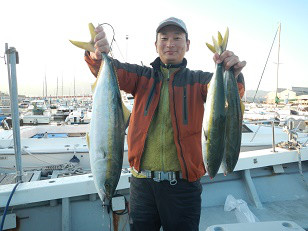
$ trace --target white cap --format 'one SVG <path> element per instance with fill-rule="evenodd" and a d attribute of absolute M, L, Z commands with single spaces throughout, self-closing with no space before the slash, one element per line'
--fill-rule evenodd
<path fill-rule="evenodd" d="M 173 25 L 179 27 L 187 34 L 188 34 L 188 33 L 185 23 L 180 19 L 173 17 L 171 17 L 161 22 L 160 23 L 156 30 L 156 33 L 160 33 L 159 32 L 162 28 L 166 26 Z"/>

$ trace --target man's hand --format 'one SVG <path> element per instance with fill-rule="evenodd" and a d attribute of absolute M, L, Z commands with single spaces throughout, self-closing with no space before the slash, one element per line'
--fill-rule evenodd
<path fill-rule="evenodd" d="M 231 51 L 226 50 L 219 56 L 216 52 L 213 58 L 214 62 L 218 64 L 223 62 L 225 70 L 229 70 L 232 66 L 234 70 L 234 75 L 236 79 L 242 70 L 246 65 L 246 61 L 240 61 L 238 57 Z"/>
<path fill-rule="evenodd" d="M 90 54 L 91 58 L 97 60 L 101 60 L 102 58 L 102 57 L 101 53 L 105 53 L 108 54 L 110 50 L 110 47 L 108 41 L 106 37 L 106 33 L 104 31 L 102 26 L 99 26 L 95 28 L 95 32 L 98 34 L 95 37 L 94 41 L 95 43 L 94 48 L 95 46 L 95 52 L 90 52 Z"/>

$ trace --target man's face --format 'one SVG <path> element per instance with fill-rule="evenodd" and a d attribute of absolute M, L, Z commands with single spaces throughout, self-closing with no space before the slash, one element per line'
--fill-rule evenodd
<path fill-rule="evenodd" d="M 167 26 L 162 28 L 159 32 L 157 36 L 157 40 L 155 43 L 157 53 L 158 53 L 161 60 L 164 64 L 177 64 L 181 63 L 183 59 L 185 54 L 189 49 L 190 41 L 186 39 L 186 34 L 179 27 L 175 26 L 171 25 L 173 26 Z"/>

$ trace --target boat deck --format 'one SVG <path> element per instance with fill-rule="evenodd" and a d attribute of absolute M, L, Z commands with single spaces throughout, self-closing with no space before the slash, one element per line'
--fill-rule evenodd
<path fill-rule="evenodd" d="M 200 230 L 205 230 L 213 225 L 226 224 L 238 224 L 238 220 L 234 210 L 228 212 L 224 212 L 224 206 L 227 196 L 231 195 L 237 200 L 241 199 L 246 202 L 250 210 L 261 222 L 270 221 L 292 221 L 308 231 L 308 191 L 307 187 L 308 175 L 308 148 L 302 148 L 301 153 L 301 164 L 302 174 L 299 173 L 298 151 L 277 148 L 275 153 L 270 149 L 248 152 L 240 158 L 234 173 L 224 176 L 220 170 L 218 175 L 211 181 L 206 174 L 201 180 L 203 189 L 202 196 L 202 208 L 200 224 Z M 106 210 L 97 196 L 92 174 L 87 174 L 64 177 L 55 170 L 44 180 L 33 180 L 43 172 L 30 173 L 28 177 L 29 181 L 19 185 L 11 201 L 10 218 L 18 223 L 21 230 L 43 230 L 48 231 L 61 230 L 65 231 L 72 230 L 76 231 L 87 230 L 103 230 L 109 230 L 109 226 L 113 219 L 117 219 L 119 230 L 129 230 L 127 214 L 118 217 L 107 214 Z M 118 186 L 118 193 L 123 195 L 129 202 L 129 181 L 130 173 L 126 171 L 122 173 Z M 4 208 L 7 200 L 15 184 L 0 185 L 0 211 Z M 3 178 L 6 182 L 13 178 L 7 176 Z M 16 228 L 16 224 L 10 222 L 12 228 Z M 220 228 L 215 230 L 229 230 Z M 272 229 L 261 229 L 267 231 Z"/>
<path fill-rule="evenodd" d="M 283 201 L 263 203 L 263 209 L 259 209 L 253 206 L 249 206 L 249 208 L 254 215 L 258 218 L 259 222 L 280 221 L 290 221 L 294 222 L 304 229 L 308 231 L 308 215 L 307 211 L 308 205 L 308 199 L 299 199 L 297 200 Z M 239 223 L 235 214 L 235 211 L 229 211 L 231 212 L 224 211 L 224 206 L 215 206 L 209 207 L 202 208 L 200 224 L 200 228 L 202 227 L 217 226 L 217 224 L 235 224 Z M 297 229 L 279 229 L 282 230 L 299 230 Z M 274 229 L 266 229 L 271 231 Z M 204 231 L 205 229 L 199 229 Z"/>

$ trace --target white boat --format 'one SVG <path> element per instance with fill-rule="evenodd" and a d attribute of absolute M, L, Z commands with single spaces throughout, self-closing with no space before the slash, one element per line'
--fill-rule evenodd
<path fill-rule="evenodd" d="M 70 114 L 66 117 L 65 122 L 66 122 L 70 124 L 81 124 L 88 123 L 90 122 L 92 113 L 91 110 L 88 110 L 84 108 L 78 108 L 69 113 Z"/>
<path fill-rule="evenodd" d="M 46 104 L 44 100 L 33 100 L 29 106 L 27 112 L 26 112 L 19 117 L 23 120 L 23 124 L 35 124 L 33 125 L 42 124 L 49 124 L 51 120 L 51 114 L 49 110 L 47 108 Z"/>
<path fill-rule="evenodd" d="M 23 168 L 26 170 L 35 169 L 42 169 L 47 167 L 54 168 L 61 165 L 69 163 L 75 160 L 79 162 L 78 166 L 85 170 L 90 170 L 89 153 L 86 141 L 86 133 L 89 132 L 89 124 L 76 124 L 74 125 L 50 125 L 28 126 L 22 126 L 20 130 Z M 0 171 L 11 172 L 15 169 L 15 165 L 13 130 L 2 130 L 0 133 Z M 125 142 L 124 154 L 126 157 L 123 163 L 123 166 L 128 167 L 127 154 L 127 145 Z"/>
<path fill-rule="evenodd" d="M 67 103 L 62 103 L 57 109 L 55 114 L 53 116 L 54 120 L 65 120 L 74 109 L 74 107 L 72 106 L 68 106 Z"/>

